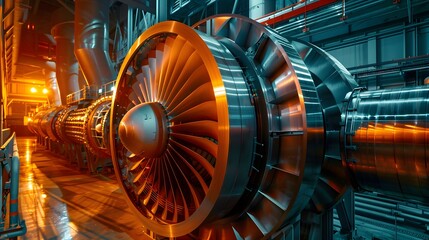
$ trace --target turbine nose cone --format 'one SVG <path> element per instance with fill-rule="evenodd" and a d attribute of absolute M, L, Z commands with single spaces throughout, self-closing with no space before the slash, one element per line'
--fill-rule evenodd
<path fill-rule="evenodd" d="M 125 114 L 119 125 L 118 134 L 121 141 L 125 148 L 137 156 L 141 154 L 145 157 L 159 157 L 164 151 L 167 145 L 168 133 L 167 124 L 167 120 L 164 109 L 159 103 L 152 102 L 150 103 L 144 103 L 137 105 Z"/>

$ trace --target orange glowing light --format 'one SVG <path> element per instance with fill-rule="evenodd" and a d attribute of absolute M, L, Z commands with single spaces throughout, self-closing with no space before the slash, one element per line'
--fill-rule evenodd
<path fill-rule="evenodd" d="M 30 87 L 32 88 L 30 89 L 31 93 L 36 93 L 37 91 L 38 90 L 34 87 Z"/>
<path fill-rule="evenodd" d="M 49 91 L 45 88 L 43 88 L 43 91 L 42 89 L 43 94 L 47 94 L 48 92 Z"/>

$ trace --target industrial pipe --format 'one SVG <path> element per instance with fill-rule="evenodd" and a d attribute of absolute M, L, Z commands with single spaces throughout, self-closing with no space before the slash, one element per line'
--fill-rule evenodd
<path fill-rule="evenodd" d="M 61 98 L 59 90 L 58 85 L 56 74 L 56 63 L 52 61 L 49 61 L 45 63 L 46 66 L 50 66 L 44 68 L 45 82 L 46 88 L 50 90 L 49 91 L 47 96 L 48 100 L 48 104 L 51 106 L 60 106 L 61 104 Z"/>
<path fill-rule="evenodd" d="M 111 0 L 75 0 L 75 40 L 74 51 L 86 80 L 89 86 L 93 85 L 98 87 L 116 79 L 116 73 L 113 67 L 109 54 L 109 27 L 108 23 L 109 17 L 109 8 L 111 4 Z"/>
<path fill-rule="evenodd" d="M 73 51 L 74 41 L 74 22 L 64 22 L 58 24 L 53 27 L 51 31 L 57 43 L 56 50 L 56 58 L 57 80 L 61 98 L 61 102 L 64 106 L 67 102 L 67 95 L 68 95 L 79 90 L 78 71 L 78 64 Z"/>
<path fill-rule="evenodd" d="M 319 9 L 333 3 L 337 2 L 339 0 L 316 0 L 309 3 L 306 1 L 302 1 L 298 3 L 291 6 L 285 7 L 285 8 L 269 14 L 263 16 L 255 20 L 264 25 L 273 25 L 280 22 L 293 18 L 311 11 Z"/>
<path fill-rule="evenodd" d="M 109 123 L 104 119 L 109 112 L 111 104 L 111 96 L 105 96 L 93 102 L 86 106 L 80 107 L 74 105 L 67 108 L 61 107 L 49 110 L 45 117 L 45 125 L 41 128 L 46 128 L 47 134 L 51 140 L 60 141 L 67 143 L 71 143 L 83 145 L 93 154 L 99 157 L 105 158 L 110 156 L 109 148 L 108 147 L 103 139 L 105 126 L 104 125 Z"/>
<path fill-rule="evenodd" d="M 342 131 L 343 161 L 350 173 L 352 182 L 357 189 L 373 191 L 408 199 L 414 199 L 428 201 L 429 197 L 429 173 L 427 167 L 429 163 L 428 152 L 429 132 L 428 128 L 429 92 L 429 87 L 420 87 L 391 90 L 369 91 L 358 89 L 348 94 L 342 113 L 343 124 Z"/>
<path fill-rule="evenodd" d="M 259 18 L 265 15 L 266 14 L 274 11 L 276 6 L 275 5 L 275 1 L 252 0 L 251 0 L 249 2 L 249 17 L 253 19 Z"/>

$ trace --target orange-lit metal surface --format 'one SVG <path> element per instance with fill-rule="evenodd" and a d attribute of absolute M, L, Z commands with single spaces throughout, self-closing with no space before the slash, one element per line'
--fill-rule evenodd
<path fill-rule="evenodd" d="M 42 109 L 33 117 L 32 121 L 29 122 L 29 127 L 30 131 L 31 131 L 39 136 L 43 137 L 43 138 L 47 137 L 47 133 L 46 129 L 43 129 L 42 126 L 43 119 L 45 118 L 45 115 L 47 115 L 50 113 L 49 109 Z"/>
<path fill-rule="evenodd" d="M 70 141 L 66 136 L 65 131 L 65 121 L 67 118 L 70 112 L 77 108 L 75 107 L 77 106 L 69 106 L 65 108 L 65 110 L 60 113 L 54 127 L 55 129 L 55 131 L 59 137 L 62 143 L 71 143 L 71 139 Z"/>
<path fill-rule="evenodd" d="M 190 234 L 205 222 L 220 218 L 229 212 L 244 191 L 251 162 L 253 143 L 246 139 L 252 139 L 255 127 L 252 118 L 253 114 L 249 97 L 240 99 L 239 94 L 248 95 L 240 69 L 233 60 L 233 56 L 216 40 L 200 34 L 189 27 L 176 22 L 165 22 L 143 33 L 131 49 L 121 68 L 112 105 L 111 120 L 111 142 L 112 156 L 117 176 L 132 208 L 136 211 L 145 225 L 157 234 L 165 236 L 179 236 Z M 132 125 L 157 123 L 168 126 L 168 142 L 163 152 L 154 155 L 152 151 L 142 152 L 128 141 L 141 141 L 146 138 L 138 138 L 139 129 Z M 145 112 L 147 107 L 140 107 L 142 103 L 156 104 L 160 110 L 159 114 L 153 115 Z M 117 136 L 117 129 L 121 124 L 123 131 L 138 131 L 131 140 L 123 137 L 127 134 Z M 229 84 L 240 84 L 229 88 L 224 86 Z M 231 83 L 224 83 L 222 79 L 229 79 Z M 231 157 L 238 160 L 233 162 L 228 161 Z M 230 116 L 236 116 L 237 121 Z M 153 117 L 158 118 L 149 121 Z"/>
<path fill-rule="evenodd" d="M 322 148 L 312 149 L 308 146 L 322 144 L 324 135 L 322 113 L 314 84 L 302 60 L 287 40 L 253 21 L 224 15 L 198 24 L 198 29 L 210 33 L 213 37 L 176 22 L 161 23 L 143 33 L 131 49 L 121 68 L 112 105 L 111 134 L 112 156 L 116 173 L 132 207 L 146 226 L 158 235 L 174 237 L 188 235 L 198 238 L 236 238 L 240 236 L 257 239 L 269 236 L 286 221 L 290 221 L 305 207 L 314 189 L 321 166 Z M 153 134 L 161 134 L 160 139 L 168 139 L 166 144 L 146 138 Z M 157 115 L 148 107 L 157 105 L 162 108 Z M 238 37 L 234 41 L 244 41 L 238 45 L 228 40 L 229 35 Z M 250 48 L 252 58 L 243 57 L 245 50 Z M 246 74 L 252 74 L 256 78 L 250 79 Z M 222 224 L 212 225 L 222 219 Z M 159 151 L 152 144 L 158 144 Z"/>
<path fill-rule="evenodd" d="M 110 150 L 108 145 L 106 145 L 105 134 L 105 130 L 108 125 L 107 116 L 110 110 L 112 96 L 105 96 L 87 105 L 87 107 L 78 107 L 77 105 L 65 106 L 61 106 L 40 111 L 29 123 L 29 130 L 37 135 L 42 139 L 48 139 L 53 142 L 67 145 L 74 144 L 83 145 L 90 155 L 96 157 L 92 161 L 97 161 L 101 158 L 110 158 Z M 90 160 L 90 156 L 86 157 Z"/>
<path fill-rule="evenodd" d="M 59 106 L 54 109 L 51 109 L 49 115 L 47 116 L 47 120 L 43 128 L 46 129 L 47 134 L 50 140 L 57 142 L 60 140 L 60 139 L 56 131 L 55 130 L 55 125 L 58 118 L 64 110 L 65 110 L 63 106 Z"/>
<path fill-rule="evenodd" d="M 110 157 L 110 150 L 103 140 L 103 128 L 106 128 L 106 116 L 110 110 L 112 96 L 106 96 L 97 100 L 90 105 L 86 110 L 85 126 L 83 127 L 84 141 L 85 145 L 92 154 L 96 155 L 101 158 Z"/>
<path fill-rule="evenodd" d="M 354 91 L 349 97 L 349 101 L 345 104 L 343 112 L 344 124 L 343 134 L 344 154 L 344 163 L 352 174 L 352 181 L 358 189 L 373 191 L 406 198 L 428 201 L 429 197 L 429 173 L 428 168 L 429 162 L 428 153 L 429 131 L 428 127 L 429 87 L 420 88 L 377 91 Z"/>
<path fill-rule="evenodd" d="M 78 108 L 69 112 L 63 123 L 63 130 L 65 137 L 67 140 L 77 144 L 83 144 L 85 140 L 84 136 L 84 132 L 85 124 L 87 117 L 87 113 L 86 108 Z"/>

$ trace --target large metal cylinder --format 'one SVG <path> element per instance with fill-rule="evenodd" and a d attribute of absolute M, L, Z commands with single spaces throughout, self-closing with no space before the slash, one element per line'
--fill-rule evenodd
<path fill-rule="evenodd" d="M 348 95 L 348 100 L 344 105 L 342 118 L 344 126 L 342 132 L 344 163 L 350 172 L 352 181 L 357 189 L 373 191 L 410 199 L 429 200 L 429 173 L 428 169 L 429 163 L 429 114 L 429 87 L 423 87 L 419 88 L 408 88 L 396 90 L 368 91 L 357 89 Z"/>
<path fill-rule="evenodd" d="M 43 120 L 44 119 L 46 114 L 48 114 L 48 109 L 42 109 L 44 110 L 40 110 L 35 116 L 34 115 L 32 120 L 29 124 L 30 131 L 31 131 L 40 137 L 44 138 L 47 137 L 47 131 L 42 128 L 42 124 Z"/>
<path fill-rule="evenodd" d="M 104 138 L 108 137 L 108 133 L 102 130 L 107 129 L 106 125 L 109 122 L 105 120 L 110 110 L 111 104 L 111 96 L 107 96 L 99 99 L 92 103 L 86 110 L 85 125 L 84 130 L 83 128 L 85 146 L 91 153 L 95 155 L 103 158 L 110 157 L 110 149 Z"/>
<path fill-rule="evenodd" d="M 67 101 L 67 95 L 68 95 L 79 90 L 78 71 L 78 64 L 73 51 L 74 41 L 74 22 L 64 22 L 56 25 L 52 28 L 52 34 L 55 39 L 57 44 L 56 49 L 57 60 L 56 64 L 57 74 L 57 80 L 61 98 L 61 103 L 65 105 Z"/>
<path fill-rule="evenodd" d="M 114 70 L 109 54 L 109 27 L 108 23 L 109 17 L 109 9 L 111 2 L 110 0 L 75 0 L 75 33 L 76 39 L 74 47 L 74 51 L 86 80 L 88 85 L 100 86 L 113 80 L 116 78 L 116 73 Z"/>
<path fill-rule="evenodd" d="M 58 139 L 66 143 L 71 143 L 84 145 L 86 149 L 94 155 L 105 158 L 111 155 L 108 147 L 105 143 L 105 139 L 104 135 L 108 133 L 103 130 L 108 123 L 105 119 L 109 112 L 111 104 L 111 96 L 106 96 L 91 103 L 87 106 L 78 108 L 78 106 L 74 105 L 67 108 L 57 108 L 57 110 L 50 113 L 50 122 L 49 127 L 53 130 L 46 130 L 53 132 L 51 139 Z"/>
<path fill-rule="evenodd" d="M 63 123 L 63 129 L 64 135 L 67 140 L 77 144 L 84 144 L 84 136 L 85 120 L 87 116 L 86 112 L 86 108 L 82 108 L 80 109 L 76 109 L 69 112 Z"/>

